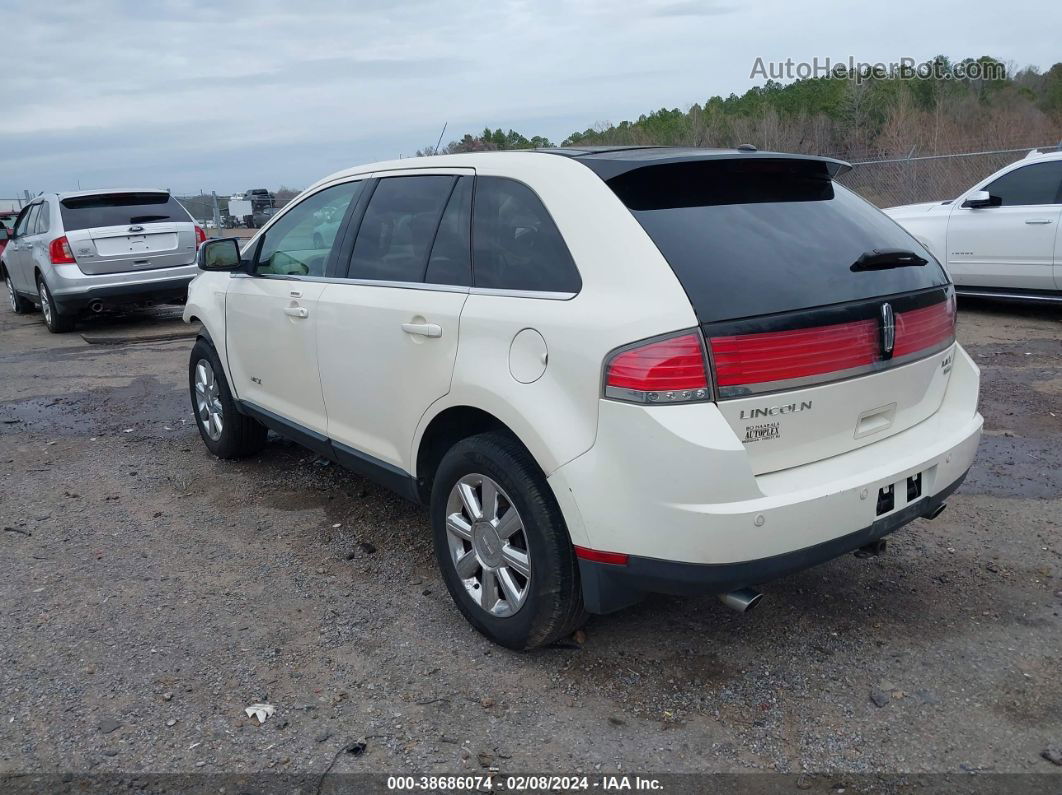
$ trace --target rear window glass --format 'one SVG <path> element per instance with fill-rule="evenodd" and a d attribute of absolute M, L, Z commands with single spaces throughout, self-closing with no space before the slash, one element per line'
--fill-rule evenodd
<path fill-rule="evenodd" d="M 190 216 L 178 201 L 168 194 L 150 193 L 123 193 L 66 198 L 60 203 L 64 229 L 68 231 L 100 227 L 165 222 L 191 222 Z"/>
<path fill-rule="evenodd" d="M 814 161 L 751 158 L 701 161 L 643 167 L 612 178 L 607 183 L 632 212 L 674 270 L 702 324 L 828 305 L 944 285 L 948 278 L 930 254 L 892 220 L 850 191 L 832 182 L 824 164 Z M 852 272 L 851 266 L 863 254 L 879 248 L 912 251 L 929 261 L 927 265 Z"/>

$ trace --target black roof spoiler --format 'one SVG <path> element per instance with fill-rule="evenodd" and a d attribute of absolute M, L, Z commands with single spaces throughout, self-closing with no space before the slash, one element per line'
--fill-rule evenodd
<path fill-rule="evenodd" d="M 547 148 L 536 150 L 544 153 L 570 157 L 588 166 L 605 181 L 629 171 L 648 166 L 708 160 L 739 159 L 743 160 L 762 159 L 778 160 L 782 159 L 818 162 L 823 164 L 831 179 L 850 171 L 852 166 L 844 161 L 822 156 L 741 149 L 720 149 L 640 146 L 620 147 L 570 147 Z"/>

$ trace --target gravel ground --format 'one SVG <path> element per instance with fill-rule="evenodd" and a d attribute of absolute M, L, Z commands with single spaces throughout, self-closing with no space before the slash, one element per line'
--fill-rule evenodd
<path fill-rule="evenodd" d="M 189 339 L 150 339 L 183 329 L 173 309 L 97 321 L 74 335 L 49 335 L 38 318 L 0 311 L 0 774 L 79 772 L 321 773 L 372 772 L 431 774 L 500 770 L 558 772 L 828 772 L 832 777 L 865 773 L 1062 773 L 1045 752 L 1062 744 L 1062 310 L 964 302 L 959 337 L 982 368 L 985 438 L 974 470 L 941 518 L 916 522 L 890 538 L 888 554 L 868 561 L 849 556 L 766 586 L 762 606 L 742 617 L 711 599 L 654 598 L 626 612 L 589 621 L 584 634 L 559 647 L 521 655 L 496 647 L 472 631 L 455 609 L 434 568 L 426 513 L 276 437 L 254 460 L 232 463 L 210 458 L 198 438 L 185 391 Z M 260 727 L 243 709 L 256 701 L 275 705 L 276 713 Z M 342 753 L 353 740 L 365 743 L 361 753 Z"/>

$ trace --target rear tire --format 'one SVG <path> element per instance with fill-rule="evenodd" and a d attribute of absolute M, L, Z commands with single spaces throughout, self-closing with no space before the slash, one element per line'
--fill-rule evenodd
<path fill-rule="evenodd" d="M 212 345 L 201 337 L 192 348 L 189 364 L 189 385 L 193 410 L 201 437 L 210 452 L 222 459 L 236 459 L 253 455 L 262 449 L 266 441 L 267 429 L 254 419 L 240 413 L 228 385 L 218 356 Z"/>
<path fill-rule="evenodd" d="M 75 321 L 72 316 L 62 313 L 56 304 L 42 276 L 38 276 L 37 283 L 43 317 L 48 330 L 53 333 L 65 333 L 71 331 L 75 325 Z"/>
<path fill-rule="evenodd" d="M 9 304 L 12 310 L 16 314 L 28 314 L 33 310 L 34 306 L 33 302 L 25 298 L 17 293 L 11 280 L 10 276 L 5 269 L 4 278 L 9 295 Z"/>
<path fill-rule="evenodd" d="M 498 433 L 483 433 L 459 442 L 444 455 L 434 479 L 430 509 L 436 556 L 445 583 L 459 610 L 477 630 L 500 645 L 519 650 L 542 647 L 570 634 L 585 621 L 577 563 L 564 519 L 544 475 L 526 450 L 511 437 Z"/>

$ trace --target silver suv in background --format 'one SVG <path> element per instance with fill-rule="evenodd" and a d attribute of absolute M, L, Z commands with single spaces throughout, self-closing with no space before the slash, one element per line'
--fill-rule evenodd
<path fill-rule="evenodd" d="M 188 284 L 196 274 L 195 256 L 206 235 L 176 199 L 163 190 L 111 190 L 45 194 L 34 199 L 19 215 L 0 261 L 0 269 L 6 282 L 12 310 L 16 313 L 30 312 L 39 303 L 48 329 L 53 332 L 70 331 L 80 313 L 101 311 L 113 305 L 184 301 Z"/>

